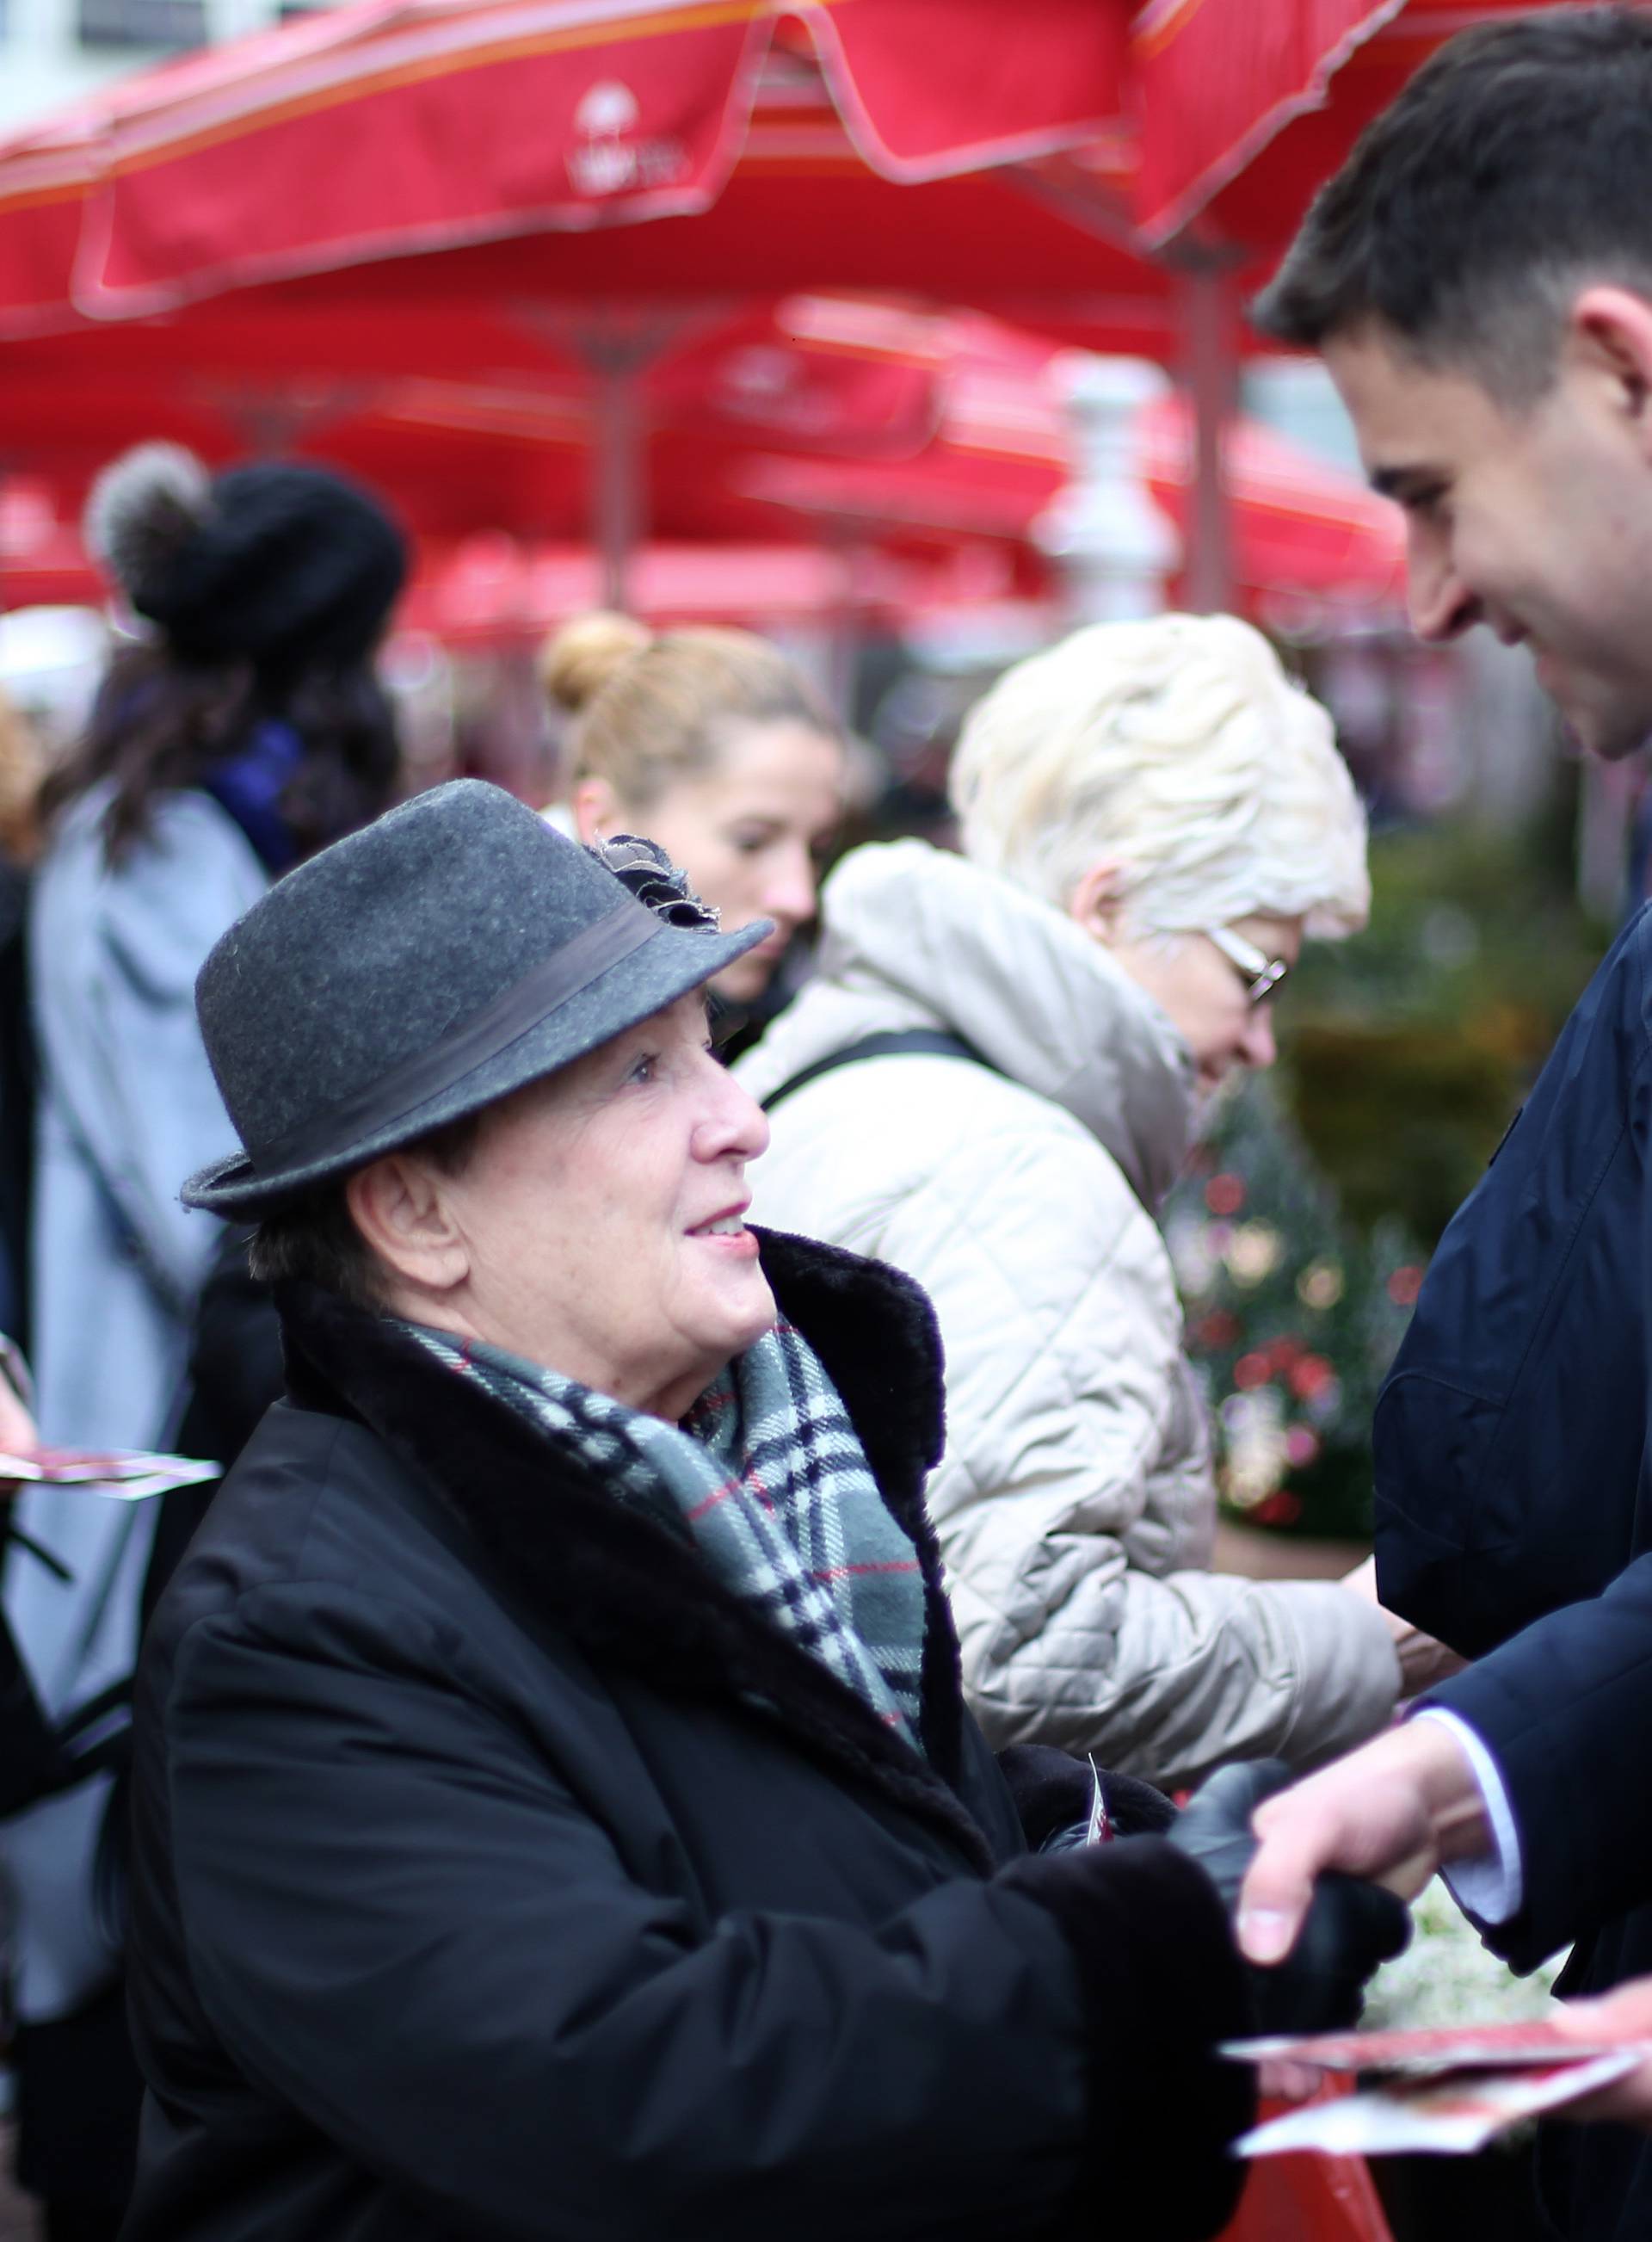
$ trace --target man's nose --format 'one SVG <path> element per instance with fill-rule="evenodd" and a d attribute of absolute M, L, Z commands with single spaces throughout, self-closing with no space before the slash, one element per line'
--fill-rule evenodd
<path fill-rule="evenodd" d="M 1449 549 L 1432 538 L 1425 540 L 1414 530 L 1409 540 L 1408 556 L 1408 603 L 1411 625 L 1420 639 L 1438 643 L 1455 637 L 1480 619 L 1480 603 L 1453 565 Z"/>

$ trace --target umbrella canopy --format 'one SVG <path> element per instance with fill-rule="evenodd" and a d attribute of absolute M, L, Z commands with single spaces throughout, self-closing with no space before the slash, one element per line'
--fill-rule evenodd
<path fill-rule="evenodd" d="M 983 319 L 958 319 L 933 436 L 910 454 L 826 463 L 801 456 L 753 455 L 732 464 L 734 484 L 744 495 L 835 528 L 839 534 L 912 547 L 962 538 L 1014 541 L 1031 557 L 1040 540 L 1042 518 L 1077 472 L 1073 426 L 1065 399 L 1061 356 L 1046 341 Z M 1399 597 L 1403 582 L 1404 535 L 1400 510 L 1340 468 L 1326 464 L 1261 424 L 1236 415 L 1226 426 L 1225 446 L 1233 519 L 1234 582 L 1250 603 L 1278 593 L 1368 606 Z M 1197 429 L 1187 399 L 1167 396 L 1143 408 L 1134 427 L 1134 469 L 1189 549 L 1197 507 Z M 1188 592 L 1185 571 L 1171 588 L 1178 600 Z"/>
<path fill-rule="evenodd" d="M 505 364 L 532 337 L 577 352 L 599 392 L 597 536 L 615 597 L 645 520 L 637 376 L 688 322 L 793 287 L 890 292 L 984 306 L 1092 347 L 1189 361 L 1202 426 L 1199 596 L 1221 605 L 1227 585 L 1219 437 L 1241 330 L 1215 275 L 1164 267 L 1144 254 L 1127 209 L 1136 132 L 1127 79 L 1128 0 L 1020 0 L 1007 38 L 1001 0 L 361 0 L 139 77 L 0 145 L 0 339 L 159 315 L 187 318 L 197 368 L 237 364 L 267 332 L 259 375 L 333 373 L 331 319 L 358 368 L 440 373 L 467 343 L 487 350 L 471 367 Z"/>
<path fill-rule="evenodd" d="M 131 318 L 231 290 L 286 285 L 295 302 L 404 299 L 679 304 L 813 285 L 917 290 L 953 300 L 1042 301 L 1073 319 L 1112 325 L 1124 347 L 1165 337 L 1167 280 L 1135 254 L 1123 203 L 1131 138 L 1122 121 L 1127 0 L 1020 0 L 1008 39 L 999 0 L 363 0 L 137 77 L 0 145 L 0 335 L 40 331 L 72 316 Z"/>
<path fill-rule="evenodd" d="M 1143 127 L 1133 196 L 1143 245 L 1157 251 L 1180 238 L 1225 242 L 1279 252 L 1293 235 L 1314 193 L 1340 166 L 1361 130 L 1391 101 L 1418 66 L 1445 40 L 1475 23 L 1527 13 L 1536 0 L 1147 0 L 1131 30 L 1132 62 Z"/>
<path fill-rule="evenodd" d="M 1297 594 L 1321 601 L 1371 607 L 1402 600 L 1406 539 L 1401 510 L 1356 479 L 1313 456 L 1260 423 L 1241 418 L 1229 427 L 1227 449 L 1234 523 L 1234 567 L 1239 584 L 1256 600 Z M 1185 538 L 1191 522 L 1194 502 L 1195 433 L 1185 402 L 1167 398 L 1144 409 L 1135 429 L 1140 472 L 1154 496 Z"/>
<path fill-rule="evenodd" d="M 645 466 L 656 534 L 679 540 L 766 541 L 806 520 L 818 542 L 926 556 L 994 544 L 1021 591 L 1045 585 L 1036 525 L 1076 470 L 1060 352 L 1048 341 L 975 313 L 934 314 L 851 299 L 794 297 L 671 352 L 649 376 Z M 596 428 L 592 399 L 567 363 L 558 379 L 340 380 L 265 396 L 254 380 L 189 374 L 188 321 L 171 332 L 177 365 L 158 358 L 138 375 L 118 352 L 51 340 L 14 346 L 0 360 L 0 407 L 15 461 L 50 479 L 64 515 L 76 511 L 91 474 L 127 442 L 159 434 L 191 445 L 216 465 L 239 455 L 260 432 L 377 485 L 423 538 L 448 540 L 487 528 L 530 540 L 578 540 L 588 517 L 587 458 Z M 1245 587 L 1368 599 L 1388 590 L 1399 564 L 1397 515 L 1388 504 L 1251 423 L 1230 427 L 1236 580 Z M 1187 541 L 1194 509 L 1194 446 L 1187 412 L 1168 399 L 1140 420 L 1138 468 Z"/>
<path fill-rule="evenodd" d="M 187 444 L 215 466 L 253 450 L 310 453 L 383 483 L 419 522 L 446 534 L 485 526 L 576 534 L 590 512 L 586 460 L 597 423 L 591 385 L 576 357 L 536 338 L 470 335 L 470 368 L 433 349 L 437 373 L 374 373 L 354 361 L 351 329 L 339 332 L 334 368 L 290 373 L 257 362 L 256 345 L 278 352 L 283 323 L 257 317 L 248 339 L 233 320 L 220 325 L 234 352 L 202 350 L 194 321 L 138 323 L 113 338 L 106 331 L 13 344 L 0 354 L 0 413 L 10 467 L 49 475 L 72 511 L 96 471 L 127 444 L 157 437 Z M 945 322 L 859 300 L 796 297 L 681 336 L 645 374 L 643 405 L 672 495 L 687 475 L 705 493 L 732 450 L 768 446 L 823 457 L 905 455 L 927 440 L 937 422 L 941 366 L 950 344 Z M 411 321 L 404 327 L 413 364 L 421 359 Z"/>
<path fill-rule="evenodd" d="M 812 544 L 782 543 L 712 545 L 657 540 L 639 550 L 634 573 L 634 609 L 658 628 L 693 621 L 818 629 L 823 622 L 873 622 L 897 630 L 930 614 L 994 608 L 1018 594 L 1010 572 L 981 552 L 960 547 L 927 560 L 883 553 L 838 554 Z M 452 647 L 535 645 L 558 624 L 591 607 L 601 593 L 597 561 L 587 548 L 482 536 L 428 556 L 398 613 L 404 627 L 424 629 Z"/>

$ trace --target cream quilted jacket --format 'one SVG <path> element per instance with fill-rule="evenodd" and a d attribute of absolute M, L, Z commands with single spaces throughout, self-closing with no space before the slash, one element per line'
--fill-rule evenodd
<path fill-rule="evenodd" d="M 1228 1759 L 1278 1753 L 1299 1765 L 1354 1744 L 1391 1713 L 1399 1676 L 1385 1621 L 1372 1606 L 1331 1583 L 1252 1583 L 1210 1573 L 1214 1498 L 1206 1413 L 1183 1353 L 1174 1275 L 1153 1212 L 1185 1154 L 1192 1107 L 1191 1064 L 1173 1024 L 1075 925 L 997 877 L 916 841 L 856 850 L 826 883 L 819 974 L 736 1071 L 759 1098 L 817 1059 L 876 1031 L 940 1025 L 966 1037 L 1001 1073 L 946 1056 L 905 1054 L 861 1060 L 806 1084 L 776 1107 L 772 1150 L 752 1170 L 754 1219 L 885 1259 L 914 1274 L 933 1299 L 947 1355 L 948 1440 L 929 1494 L 948 1567 L 971 1702 L 993 1742 L 1042 1741 L 1090 1751 L 1124 1770 L 1177 1785 Z"/>

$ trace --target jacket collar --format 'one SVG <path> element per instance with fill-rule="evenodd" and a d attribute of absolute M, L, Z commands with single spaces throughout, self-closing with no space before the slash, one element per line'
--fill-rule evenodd
<path fill-rule="evenodd" d="M 759 1100 L 802 1068 L 872 1032 L 938 1024 L 959 1033 L 1012 1079 L 1065 1107 L 1105 1145 L 1147 1208 L 1154 1209 L 1182 1165 L 1194 1120 L 1194 1067 L 1186 1044 L 1167 1015 L 1079 928 L 1047 903 L 956 856 L 913 840 L 853 850 L 833 872 L 821 896 L 823 936 L 817 975 L 737 1069 L 742 1081 Z"/>
<path fill-rule="evenodd" d="M 445 1514 L 461 1526 L 465 1558 L 524 1623 L 565 1633 L 593 1660 L 657 1678 L 676 1694 L 737 1701 L 779 1722 L 813 1755 L 944 1829 L 978 1868 L 993 1865 L 987 1841 L 950 1785 L 960 1769 L 962 1702 L 959 1651 L 922 1487 L 943 1440 L 940 1346 L 926 1298 L 900 1272 L 813 1242 L 760 1232 L 764 1267 L 782 1313 L 806 1333 L 843 1398 L 887 1506 L 917 1547 L 926 1589 L 926 1621 L 921 1710 L 927 1765 L 835 1677 L 709 1575 L 692 1547 L 616 1499 L 598 1476 L 573 1456 L 558 1453 L 549 1472 L 547 1447 L 526 1420 L 473 1382 L 452 1377 L 393 1325 L 307 1284 L 278 1287 L 291 1398 L 300 1406 L 360 1419 L 439 1500 Z"/>

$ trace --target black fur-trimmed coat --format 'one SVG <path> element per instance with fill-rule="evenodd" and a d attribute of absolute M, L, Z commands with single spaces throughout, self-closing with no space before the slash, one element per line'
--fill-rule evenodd
<path fill-rule="evenodd" d="M 849 1407 L 886 1501 L 919 1543 L 930 1599 L 920 1759 L 829 1674 L 708 1577 L 690 1546 L 630 1509 L 485 1392 L 442 1371 L 385 1323 L 302 1287 L 282 1301 L 291 1387 L 236 1467 L 156 1614 L 139 1682 L 131 2004 L 148 2095 L 131 2242 L 839 2242 L 919 2238 L 1195 2237 L 1215 2230 L 1237 2190 L 1222 2145 L 1247 2115 L 1244 2087 L 1207 2050 L 1245 2020 L 1245 1992 L 1215 1894 L 1192 1864 L 1153 1836 L 1060 1856 L 1027 1858 L 1007 1789 L 967 1713 L 920 1487 L 941 1437 L 939 1346 L 923 1295 L 892 1271 L 794 1239 L 765 1239 L 765 1265 L 783 1310 L 812 1340 Z"/>

